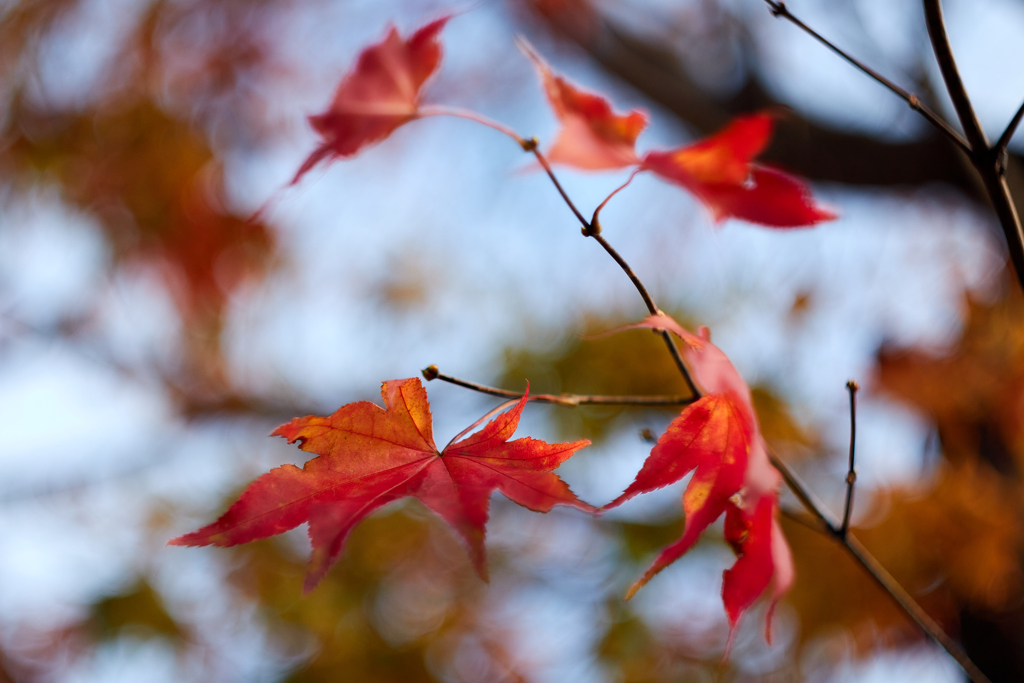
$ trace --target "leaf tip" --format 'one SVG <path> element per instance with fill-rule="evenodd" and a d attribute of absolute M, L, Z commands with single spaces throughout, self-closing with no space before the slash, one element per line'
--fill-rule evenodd
<path fill-rule="evenodd" d="M 195 533 L 189 533 L 171 539 L 165 544 L 168 546 L 178 546 L 195 547 L 205 544 L 195 541 Z"/>
<path fill-rule="evenodd" d="M 303 418 L 293 418 L 292 420 L 279 426 L 271 432 L 270 436 L 279 436 L 286 439 L 289 443 L 293 443 L 300 438 L 298 434 L 299 430 L 299 421 Z"/>

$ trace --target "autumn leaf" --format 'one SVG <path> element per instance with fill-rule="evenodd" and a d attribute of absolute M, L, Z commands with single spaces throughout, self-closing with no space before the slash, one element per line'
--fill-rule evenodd
<path fill-rule="evenodd" d="M 346 157 L 354 155 L 366 146 L 382 141 L 396 129 L 418 116 L 421 90 L 440 65 L 443 51 L 437 37 L 450 17 L 444 17 L 422 27 L 406 40 L 402 39 L 395 28 L 391 27 L 383 40 L 363 50 L 354 68 L 342 80 L 328 109 L 321 114 L 309 117 L 309 122 L 322 138 L 322 143 L 304 162 L 292 181 L 293 185 L 322 160 L 332 157 Z"/>
<path fill-rule="evenodd" d="M 739 557 L 734 566 L 723 574 L 723 600 L 730 625 L 730 645 L 742 614 L 771 586 L 771 604 L 767 621 L 770 626 L 771 609 L 793 582 L 793 566 L 789 548 L 775 519 L 780 476 L 771 466 L 747 385 L 723 352 L 711 343 L 705 327 L 695 336 L 667 315 L 659 314 L 627 327 L 670 331 L 684 341 L 682 352 L 694 378 L 705 395 L 685 408 L 661 436 L 629 488 L 603 509 L 615 508 L 635 496 L 667 486 L 694 472 L 682 498 L 686 522 L 682 537 L 662 551 L 642 577 L 628 590 L 627 600 L 659 572 L 693 547 L 702 532 L 725 512 L 726 516 L 726 537 Z"/>
<path fill-rule="evenodd" d="M 677 482 L 693 470 L 694 475 L 683 496 L 683 504 L 686 520 L 683 536 L 675 543 L 664 549 L 641 579 L 630 588 L 626 598 L 631 597 L 656 574 L 690 549 L 703 531 L 725 511 L 728 499 L 742 489 L 752 435 L 748 422 L 739 417 L 739 408 L 731 398 L 722 394 L 709 394 L 684 409 L 657 442 L 642 468 L 628 488 L 605 508 L 614 508 L 639 494 L 649 492 Z"/>
<path fill-rule="evenodd" d="M 520 39 L 519 46 L 536 66 L 549 102 L 562 126 L 554 143 L 546 154 L 549 161 L 588 170 L 614 169 L 636 165 L 640 161 L 634 149 L 636 140 L 648 123 L 645 113 L 635 110 L 626 115 L 616 115 L 607 99 L 599 95 L 582 90 L 554 72 L 550 67 L 528 43 Z"/>
<path fill-rule="evenodd" d="M 309 416 L 295 419 L 272 432 L 292 443 L 299 441 L 301 449 L 318 455 L 303 466 L 283 465 L 256 479 L 220 519 L 198 531 L 173 539 L 169 544 L 231 546 L 279 534 L 307 521 L 313 549 L 305 583 L 307 593 L 317 584 L 340 554 L 349 531 L 371 511 L 400 498 L 415 497 L 449 523 L 465 541 L 477 572 L 487 580 L 484 540 L 490 494 L 497 489 L 511 500 L 534 511 L 546 512 L 558 504 L 593 512 L 595 508 L 579 500 L 553 470 L 590 441 L 554 444 L 528 438 L 507 441 L 514 434 L 527 399 L 525 395 L 514 407 L 493 419 L 481 430 L 438 451 L 432 438 L 432 420 L 426 393 L 418 378 L 383 382 L 384 409 L 366 401 L 349 404 L 327 417 Z"/>
<path fill-rule="evenodd" d="M 706 205 L 717 223 L 732 217 L 767 226 L 778 228 L 808 226 L 837 218 L 836 214 L 815 204 L 808 188 L 802 181 L 775 168 L 752 162 L 766 146 L 771 134 L 772 120 L 768 114 L 761 113 L 737 118 L 720 132 L 690 146 L 668 151 L 650 151 L 642 159 L 642 167 L 690 191 Z"/>

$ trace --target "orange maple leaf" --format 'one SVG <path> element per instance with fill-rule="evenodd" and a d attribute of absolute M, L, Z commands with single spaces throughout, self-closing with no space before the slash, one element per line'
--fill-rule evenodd
<path fill-rule="evenodd" d="M 479 576 L 487 578 L 484 542 L 490 495 L 496 489 L 515 502 L 534 511 L 546 512 L 556 505 L 567 505 L 593 513 L 596 509 L 577 498 L 553 470 L 590 441 L 553 444 L 525 437 L 510 442 L 527 399 L 526 395 L 511 409 L 492 419 L 483 429 L 439 451 L 433 441 L 431 416 L 425 390 L 418 378 L 383 382 L 382 391 L 385 409 L 366 401 L 345 405 L 329 417 L 298 417 L 272 432 L 318 455 L 301 468 L 284 464 L 255 480 L 217 522 L 172 540 L 168 544 L 232 546 L 281 533 L 308 521 L 313 551 L 305 582 L 305 591 L 312 590 L 340 554 L 349 531 L 366 515 L 389 502 L 414 496 L 449 523 L 464 540 Z"/>
<path fill-rule="evenodd" d="M 579 89 L 564 78 L 556 74 L 527 42 L 520 40 L 519 45 L 535 65 L 539 73 L 548 99 L 562 127 L 546 156 L 550 161 L 590 170 L 621 168 L 637 165 L 640 161 L 635 151 L 635 142 L 647 123 L 646 114 L 635 110 L 626 115 L 616 115 L 607 99 L 599 95 Z"/>
<path fill-rule="evenodd" d="M 395 28 L 391 26 L 384 40 L 363 50 L 355 66 L 342 80 L 328 109 L 321 114 L 309 117 L 309 122 L 322 138 L 322 143 L 302 164 L 291 183 L 295 184 L 318 163 L 327 158 L 352 156 L 365 147 L 385 139 L 397 128 L 418 117 L 422 87 L 440 65 L 442 50 L 438 36 L 450 17 L 444 17 L 422 27 L 406 40 L 402 39 Z"/>

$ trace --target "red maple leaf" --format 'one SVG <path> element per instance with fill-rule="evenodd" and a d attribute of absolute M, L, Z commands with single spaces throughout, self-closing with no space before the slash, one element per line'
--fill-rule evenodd
<path fill-rule="evenodd" d="M 768 114 L 761 113 L 737 118 L 723 130 L 690 146 L 668 151 L 651 151 L 642 159 L 642 168 L 653 172 L 693 193 L 708 207 L 717 223 L 732 217 L 772 227 L 788 227 L 809 226 L 836 218 L 836 214 L 815 204 L 808 188 L 802 181 L 778 169 L 752 162 L 765 148 L 771 134 L 772 120 Z"/>
<path fill-rule="evenodd" d="M 402 39 L 395 28 L 391 26 L 383 40 L 363 50 L 355 66 L 342 80 L 329 107 L 324 113 L 309 117 L 309 122 L 322 138 L 322 144 L 304 161 L 291 183 L 296 184 L 308 171 L 325 158 L 352 156 L 366 146 L 384 140 L 398 127 L 418 117 L 421 90 L 440 65 L 442 51 L 438 36 L 450 17 L 444 17 L 422 27 L 406 40 Z"/>
<path fill-rule="evenodd" d="M 629 488 L 603 509 L 614 508 L 639 494 L 667 486 L 694 472 L 682 498 L 686 521 L 682 538 L 663 550 L 642 577 L 628 590 L 627 599 L 669 564 L 687 552 L 711 523 L 726 512 L 726 537 L 739 557 L 735 565 L 724 573 L 723 600 L 730 625 L 730 644 L 742 613 L 772 584 L 772 593 L 767 622 L 770 628 L 771 609 L 793 581 L 793 567 L 789 549 L 775 518 L 780 477 L 770 463 L 747 386 L 724 353 L 710 342 L 705 327 L 698 336 L 691 333 L 663 313 L 629 326 L 671 331 L 684 342 L 683 354 L 697 383 L 706 394 L 683 410 L 662 435 Z"/>
<path fill-rule="evenodd" d="M 382 391 L 385 409 L 366 401 L 349 404 L 327 417 L 309 416 L 295 419 L 272 432 L 300 445 L 300 449 L 318 454 L 301 468 L 284 464 L 255 480 L 218 521 L 192 533 L 174 539 L 168 544 L 231 546 L 271 536 L 308 522 L 313 551 L 305 582 L 305 591 L 312 590 L 340 554 L 349 531 L 366 515 L 387 503 L 406 497 L 417 498 L 451 525 L 465 541 L 478 574 L 487 580 L 484 541 L 490 495 L 496 489 L 515 502 L 534 511 L 546 512 L 556 505 L 572 506 L 592 513 L 596 509 L 577 498 L 553 470 L 590 441 L 554 444 L 528 438 L 507 441 L 515 431 L 528 396 L 471 435 L 439 451 L 433 441 L 431 416 L 425 390 L 418 378 L 383 382 Z"/>
<path fill-rule="evenodd" d="M 635 142 L 647 123 L 646 114 L 635 110 L 626 115 L 617 115 L 606 98 L 580 89 L 553 71 L 526 41 L 520 41 L 521 48 L 534 63 L 540 75 L 548 99 L 562 127 L 555 142 L 546 154 L 550 161 L 589 170 L 611 169 L 637 165 L 640 161 L 635 151 Z"/>

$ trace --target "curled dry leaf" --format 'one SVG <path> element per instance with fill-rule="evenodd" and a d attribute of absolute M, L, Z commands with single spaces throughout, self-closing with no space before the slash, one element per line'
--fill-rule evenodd
<path fill-rule="evenodd" d="M 761 113 L 737 118 L 723 130 L 690 146 L 667 151 L 651 151 L 642 159 L 642 167 L 693 193 L 708 207 L 717 223 L 732 217 L 776 228 L 808 226 L 837 218 L 836 214 L 817 205 L 804 182 L 770 166 L 757 164 L 752 161 L 764 150 L 770 138 L 773 121 L 768 114 Z"/>
<path fill-rule="evenodd" d="M 402 39 L 395 28 L 391 27 L 383 40 L 363 50 L 355 66 L 342 80 L 328 109 L 321 114 L 309 117 L 310 124 L 321 135 L 322 143 L 304 162 L 291 182 L 296 183 L 319 162 L 327 158 L 352 156 L 367 146 L 383 140 L 399 127 L 418 116 L 422 88 L 440 65 L 442 50 L 438 36 L 450 17 L 444 17 L 422 27 L 407 39 Z"/>
<path fill-rule="evenodd" d="M 683 354 L 704 396 L 683 410 L 657 442 L 632 484 L 604 509 L 616 507 L 639 494 L 667 486 L 694 472 L 683 496 L 685 527 L 681 539 L 664 549 L 645 573 L 629 590 L 629 598 L 659 572 L 688 551 L 711 523 L 726 513 L 726 538 L 738 556 L 737 563 L 723 574 L 723 600 L 730 625 L 730 645 L 741 616 L 769 586 L 771 603 L 766 625 L 766 638 L 770 638 L 771 609 L 792 584 L 794 573 L 789 547 L 775 518 L 780 477 L 771 466 L 747 386 L 724 353 L 710 342 L 705 327 L 698 336 L 693 334 L 662 313 L 630 326 L 671 331 L 684 342 Z"/>
<path fill-rule="evenodd" d="M 555 73 L 543 59 L 527 42 L 520 40 L 518 44 L 535 65 L 541 78 L 547 97 L 562 127 L 554 143 L 546 155 L 550 161 L 588 170 L 612 169 L 632 166 L 640 163 L 635 148 L 636 140 L 647 124 L 646 114 L 636 110 L 624 115 L 615 114 L 607 98 L 580 89 Z"/>
<path fill-rule="evenodd" d="M 496 489 L 515 502 L 534 511 L 546 512 L 556 505 L 567 505 L 593 513 L 595 508 L 579 500 L 553 470 L 590 441 L 554 444 L 528 438 L 510 441 L 527 400 L 526 394 L 514 407 L 491 420 L 484 428 L 438 452 L 432 438 L 432 420 L 425 390 L 418 378 L 383 382 L 382 393 L 385 409 L 366 401 L 345 405 L 329 417 L 298 417 L 272 432 L 318 455 L 300 468 L 288 464 L 270 471 L 252 483 L 222 517 L 208 526 L 170 541 L 171 545 L 199 546 L 204 545 L 231 546 L 279 534 L 307 521 L 313 549 L 304 589 L 310 592 L 340 554 L 349 531 L 366 515 L 389 502 L 414 496 L 449 523 L 465 541 L 477 572 L 487 580 L 484 541 L 490 495 Z"/>

